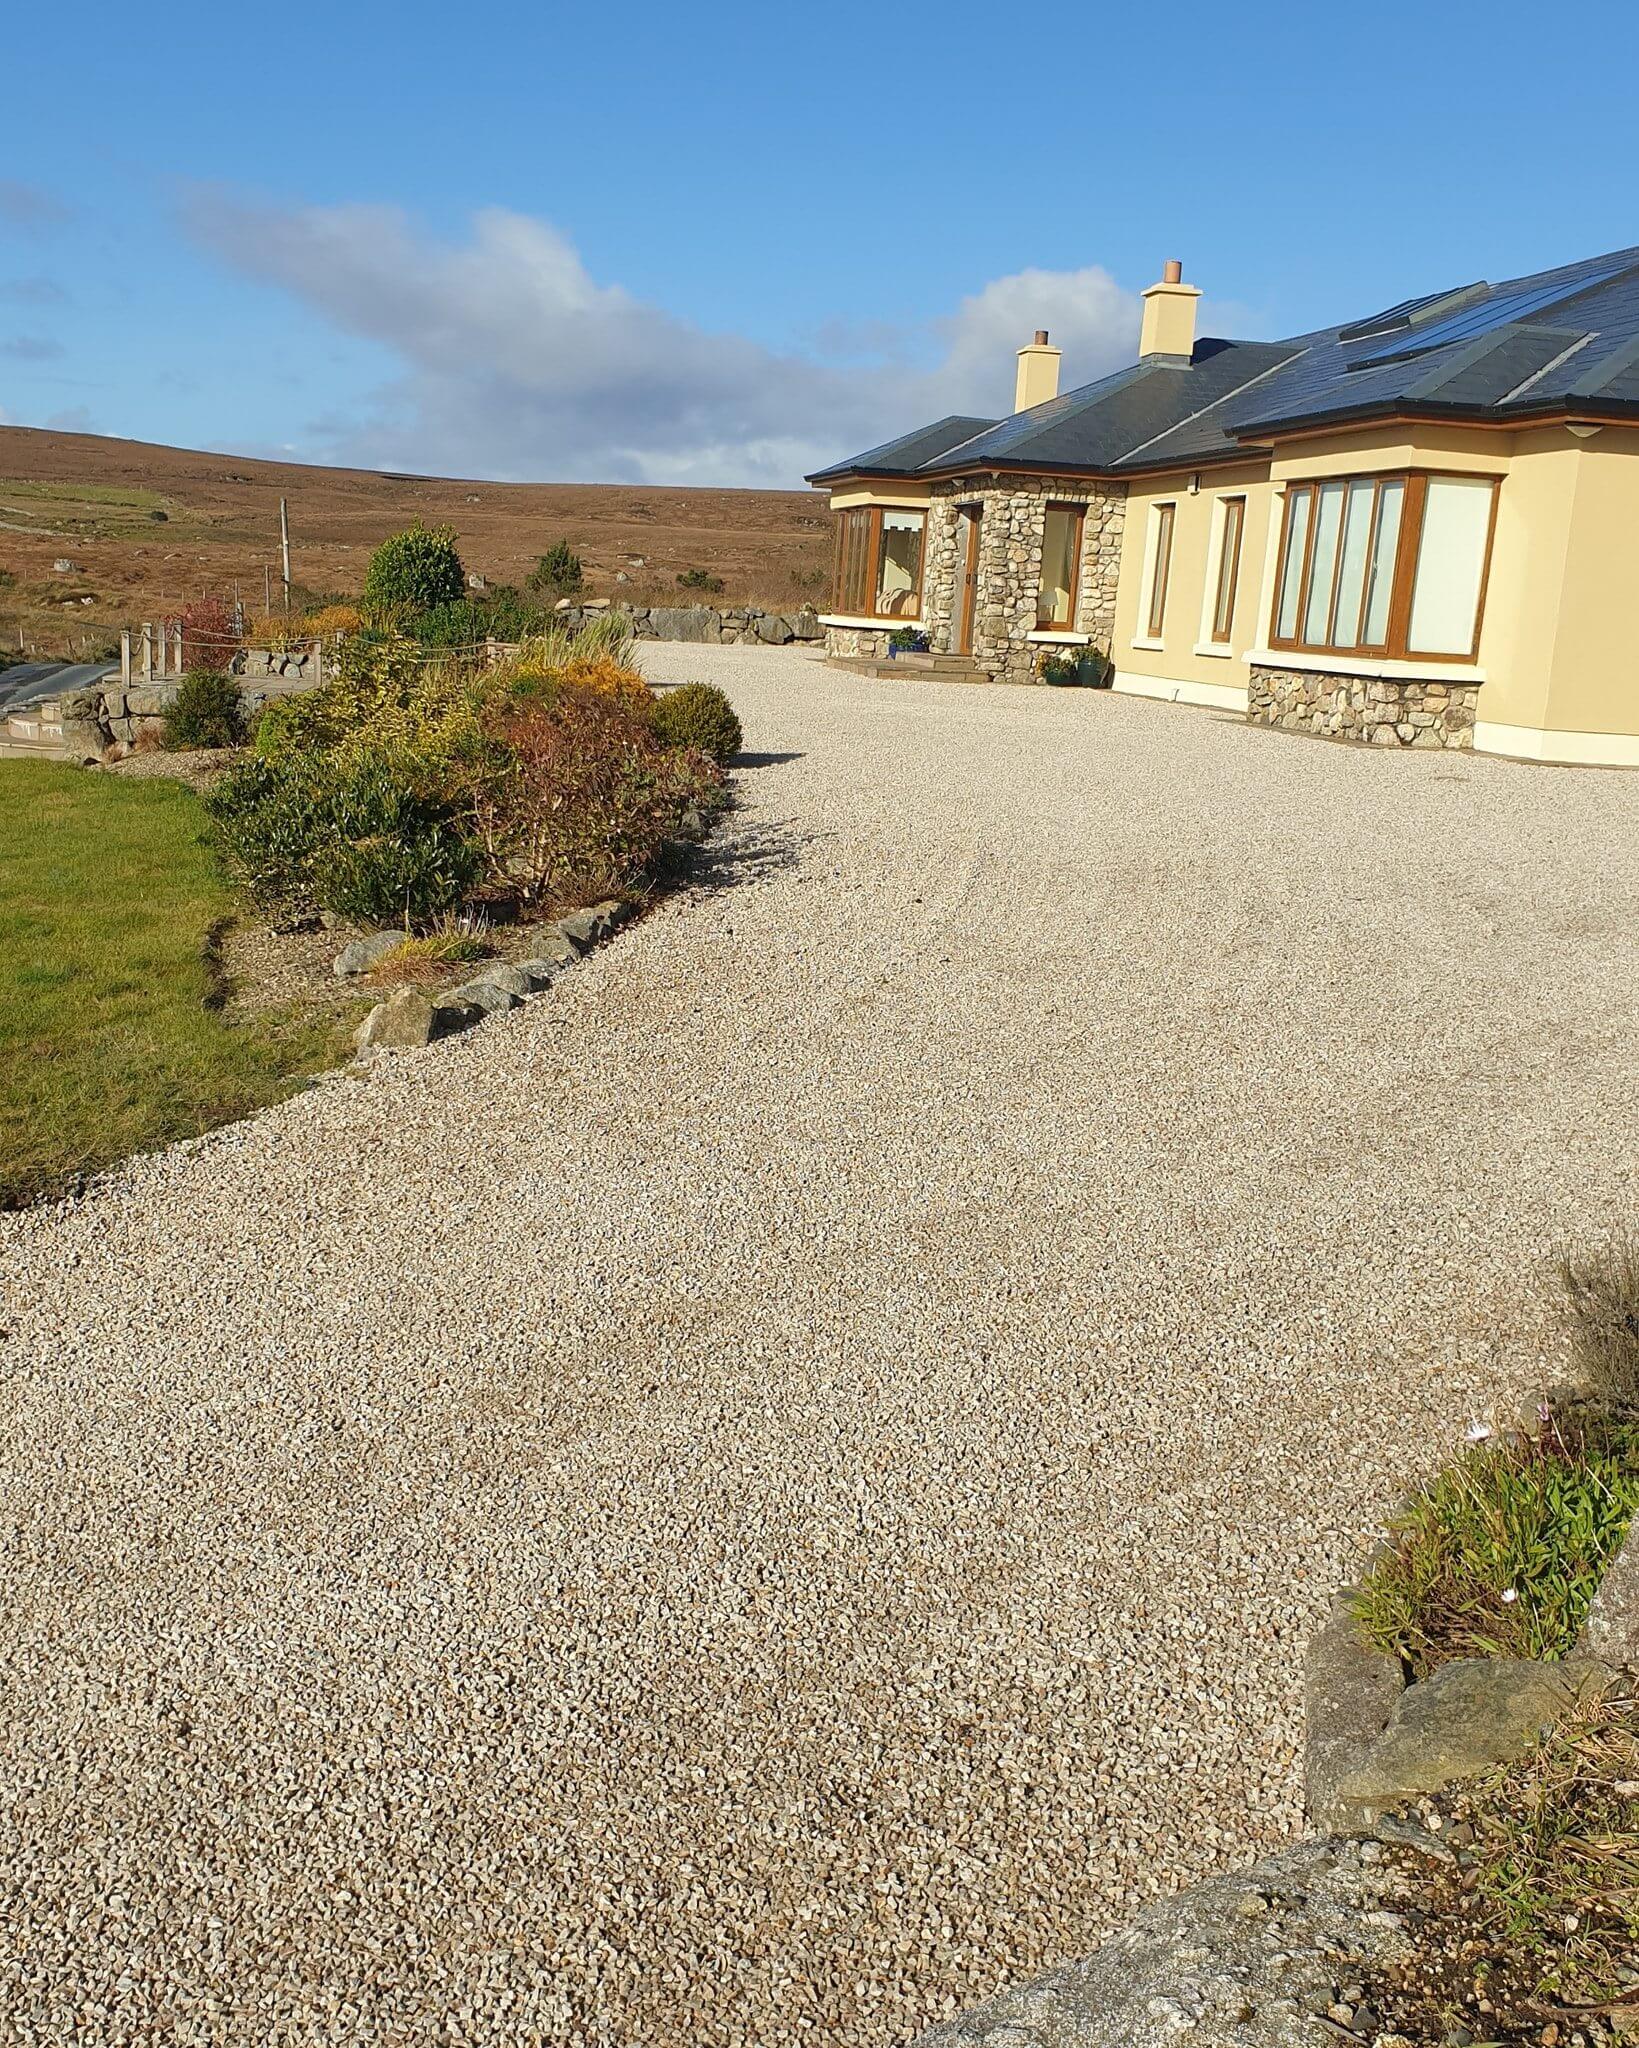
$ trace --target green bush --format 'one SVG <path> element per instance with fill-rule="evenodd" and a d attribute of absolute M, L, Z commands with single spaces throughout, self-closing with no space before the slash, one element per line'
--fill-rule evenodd
<path fill-rule="evenodd" d="M 364 596 L 367 605 L 387 614 L 424 612 L 434 606 L 456 602 L 466 594 L 465 570 L 455 544 L 454 529 L 448 526 L 429 528 L 417 524 L 385 540 L 372 555 L 365 577 Z"/>
<path fill-rule="evenodd" d="M 566 541 L 560 540 L 540 558 L 527 579 L 527 588 L 538 595 L 556 597 L 569 596 L 579 592 L 583 586 L 584 572 L 581 559 L 571 551 Z"/>
<path fill-rule="evenodd" d="M 724 580 L 701 567 L 694 567 L 678 574 L 676 580 L 680 588 L 707 593 L 721 593 L 725 587 Z"/>
<path fill-rule="evenodd" d="M 660 695 L 650 718 L 656 734 L 666 746 L 699 750 L 722 764 L 740 752 L 743 742 L 742 726 L 726 694 L 717 686 L 690 682 Z"/>
<path fill-rule="evenodd" d="M 454 649 L 475 647 L 488 639 L 517 644 L 541 629 L 545 622 L 545 613 L 510 586 L 500 585 L 480 597 L 472 596 L 434 606 L 406 622 L 409 634 L 422 646 Z"/>
<path fill-rule="evenodd" d="M 419 785 L 412 767 L 382 754 L 320 753 L 251 758 L 224 776 L 206 798 L 224 868 L 264 912 L 283 921 L 303 919 L 322 909 L 362 925 L 429 916 L 457 905 L 482 870 L 482 854 L 464 838 L 458 808 L 446 795 Z"/>
<path fill-rule="evenodd" d="M 168 751 L 231 747 L 242 744 L 247 734 L 240 686 L 231 675 L 219 670 L 201 669 L 184 674 L 164 715 L 163 744 Z"/>

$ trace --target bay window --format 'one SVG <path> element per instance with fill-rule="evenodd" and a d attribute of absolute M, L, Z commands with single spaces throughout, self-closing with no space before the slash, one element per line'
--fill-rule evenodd
<path fill-rule="evenodd" d="M 876 506 L 846 508 L 839 515 L 834 601 L 837 612 L 856 618 L 915 619 L 920 617 L 925 516 L 922 511 Z"/>
<path fill-rule="evenodd" d="M 1497 490 L 1494 477 L 1414 472 L 1401 475 L 1324 480 L 1287 486 L 1271 639 L 1274 648 L 1407 659 L 1472 661 L 1477 649 Z"/>
<path fill-rule="evenodd" d="M 1041 581 L 1037 603 L 1037 630 L 1073 630 L 1085 513 L 1084 506 L 1051 502 L 1045 509 Z"/>

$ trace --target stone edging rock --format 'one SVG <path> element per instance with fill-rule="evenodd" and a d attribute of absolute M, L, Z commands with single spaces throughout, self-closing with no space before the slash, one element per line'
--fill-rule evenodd
<path fill-rule="evenodd" d="M 631 906 L 618 899 L 610 899 L 538 928 L 535 953 L 523 959 L 482 964 L 468 981 L 432 995 L 418 988 L 402 988 L 373 1008 L 354 1037 L 361 1054 L 421 1047 L 469 1028 L 489 1015 L 514 1008 L 549 987 L 558 975 L 618 929 L 631 916 Z M 341 979 L 363 974 L 410 935 L 398 930 L 371 934 L 343 948 L 334 970 Z"/>

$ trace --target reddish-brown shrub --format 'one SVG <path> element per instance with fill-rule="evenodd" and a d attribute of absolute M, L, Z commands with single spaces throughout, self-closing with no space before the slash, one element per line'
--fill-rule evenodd
<path fill-rule="evenodd" d="M 495 880 L 528 901 L 578 900 L 628 887 L 640 877 L 690 804 L 712 803 L 722 783 L 714 763 L 663 748 L 643 720 L 600 691 L 562 685 L 542 697 L 496 702 L 485 711 L 485 726 L 504 751 L 474 800 L 476 823 Z"/>
<path fill-rule="evenodd" d="M 182 631 L 182 667 L 187 672 L 207 671 L 224 672 L 228 670 L 241 644 L 234 611 L 220 598 L 205 597 L 185 607 L 178 616 Z"/>

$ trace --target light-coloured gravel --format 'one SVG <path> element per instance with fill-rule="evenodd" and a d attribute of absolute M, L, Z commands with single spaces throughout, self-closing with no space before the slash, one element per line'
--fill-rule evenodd
<path fill-rule="evenodd" d="M 760 754 L 738 776 L 744 802 L 703 879 L 519 1013 L 124 1171 L 80 1203 L 5 1221 L 0 1396 L 0 2037 L 9 2042 L 891 2044 L 1008 1979 L 1088 1951 L 1130 1904 L 1293 1833 L 1303 1639 L 1393 1496 L 1471 1411 L 1537 1382 L 1547 1255 L 1635 1210 L 1639 776 L 1348 749 L 1108 695 L 864 681 L 790 652 L 658 648 L 654 673 L 724 681 Z"/>

